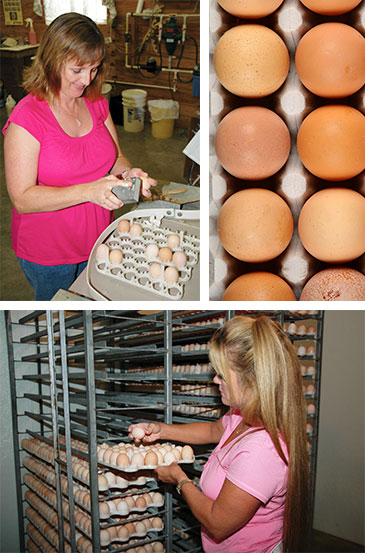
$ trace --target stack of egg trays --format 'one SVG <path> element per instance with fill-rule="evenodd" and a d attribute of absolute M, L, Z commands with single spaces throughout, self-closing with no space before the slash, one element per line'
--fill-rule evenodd
<path fill-rule="evenodd" d="M 128 233 L 120 233 L 117 227 L 104 243 L 111 249 L 120 249 L 124 255 L 121 264 L 111 264 L 109 259 L 102 261 L 96 261 L 96 267 L 97 271 L 114 279 L 160 295 L 172 300 L 180 300 L 184 293 L 184 284 L 191 279 L 192 269 L 199 261 L 200 241 L 198 237 L 185 231 L 174 231 L 164 227 L 160 227 L 154 217 L 148 217 L 139 218 L 135 216 L 126 214 L 122 219 L 128 219 L 132 222 L 140 224 L 142 228 L 142 235 L 138 237 L 133 237 Z M 152 278 L 148 271 L 149 265 L 154 262 L 160 263 L 164 268 L 176 265 L 172 262 L 163 262 L 158 258 L 148 259 L 144 252 L 148 245 L 154 243 L 160 247 L 167 246 L 167 236 L 172 233 L 180 236 L 180 247 L 175 250 L 184 252 L 187 258 L 186 266 L 177 268 L 179 272 L 179 277 L 177 283 L 168 283 L 162 278 Z"/>
<path fill-rule="evenodd" d="M 43 488 L 48 490 L 48 494 L 53 492 L 54 498 L 54 502 L 49 499 L 46 495 L 40 495 L 40 487 L 34 487 L 29 478 L 30 474 L 25 474 L 24 481 L 28 488 L 34 491 L 31 495 L 26 494 L 25 498 L 35 511 L 40 511 L 42 518 L 46 520 L 48 524 L 53 525 L 52 518 L 45 513 L 47 509 L 52 510 L 52 515 L 56 514 L 56 506 L 55 491 L 53 490 L 54 482 L 46 478 L 47 485 L 51 485 L 52 489 L 47 488 L 43 485 Z M 160 533 L 163 529 L 163 525 L 162 528 L 151 528 L 145 533 L 136 533 L 131 535 L 125 540 L 112 538 L 108 539 L 104 537 L 101 543 L 105 547 L 114 542 L 121 543 L 128 541 L 133 538 L 139 538 L 145 542 L 152 542 L 157 540 L 157 538 L 150 538 L 149 533 Z M 113 512 L 109 515 L 129 516 L 127 521 L 123 522 L 123 524 L 129 521 L 137 521 L 157 515 L 157 513 L 146 513 L 146 509 L 140 509 L 136 508 L 127 513 Z M 146 492 L 150 492 L 151 488 L 144 488 L 137 492 L 132 493 L 128 493 L 125 486 L 120 486 L 116 484 L 111 487 L 117 489 L 125 494 L 142 494 Z M 78 512 L 79 505 L 88 514 L 90 509 L 82 503 L 75 500 L 76 505 L 75 516 Z M 86 529 L 75 523 L 76 528 L 84 535 L 91 540 L 91 536 Z M 40 464 L 48 469 L 54 470 L 54 467 L 46 460 L 40 457 Z M 105 487 L 99 485 L 99 492 L 103 492 L 108 493 L 108 499 L 112 500 L 114 496 L 110 496 L 109 486 Z M 73 475 L 74 480 L 78 481 L 86 487 L 84 490 L 88 490 L 89 483 L 77 476 Z M 141 483 L 136 475 L 136 480 L 131 480 L 127 488 L 131 486 L 139 486 Z M 150 504 L 147 508 L 158 508 L 163 507 L 163 502 L 159 504 Z M 151 482 L 155 483 L 155 479 L 148 476 L 144 479 L 145 483 Z M 32 471 L 29 461 L 34 458 L 25 459 L 25 466 Z M 52 544 L 56 549 L 58 537 L 56 532 L 53 542 L 51 539 Z M 131 473 L 135 473 L 136 469 L 130 468 L 123 471 Z M 110 522 L 101 527 L 101 530 L 110 528 Z M 99 515 L 101 522 L 110 516 Z M 112 469 L 119 469 L 112 465 L 102 463 Z M 33 501 L 37 496 L 43 499 L 38 502 Z M 36 480 L 40 486 L 42 483 L 38 475 Z M 32 523 L 42 532 L 34 519 Z M 139 512 L 140 516 L 130 512 Z M 67 553 L 69 545 L 65 543 Z M 65 538 L 70 539 L 66 532 Z M 64 512 L 64 517 L 69 518 Z M 81 511 L 82 516 L 86 513 Z M 49 541 L 49 537 L 44 537 Z M 35 455 L 37 459 L 39 455 Z M 67 491 L 63 490 L 64 494 Z"/>
<path fill-rule="evenodd" d="M 308 198 L 317 191 L 330 187 L 342 186 L 364 192 L 362 175 L 343 182 L 326 181 L 313 176 L 303 165 L 296 150 L 296 136 L 303 119 L 312 111 L 318 107 L 333 103 L 350 105 L 362 112 L 363 107 L 363 94 L 361 90 L 349 97 L 334 99 L 324 98 L 314 95 L 302 85 L 296 72 L 294 58 L 296 49 L 300 39 L 310 28 L 328 21 L 339 21 L 357 28 L 365 9 L 360 5 L 349 13 L 338 16 L 327 17 L 310 11 L 298 0 L 287 0 L 271 15 L 258 19 L 240 19 L 229 14 L 218 5 L 217 0 L 210 0 L 210 141 L 210 300 L 221 300 L 225 290 L 232 281 L 241 275 L 256 271 L 267 271 L 283 278 L 290 285 L 298 300 L 306 282 L 315 274 L 332 266 L 316 259 L 307 252 L 301 244 L 296 225 L 301 209 Z M 227 198 L 241 189 L 259 187 L 263 186 L 275 192 L 288 203 L 293 215 L 295 226 L 293 236 L 287 249 L 275 259 L 259 264 L 243 262 L 230 255 L 220 243 L 217 231 L 217 220 L 220 209 Z M 287 162 L 279 172 L 264 181 L 246 181 L 233 177 L 222 168 L 215 154 L 214 139 L 217 126 L 226 114 L 243 105 L 252 105 L 263 106 L 275 112 L 283 119 L 290 131 L 292 144 L 291 152 Z M 271 28 L 284 40 L 290 55 L 290 68 L 288 76 L 283 85 L 274 93 L 262 98 L 245 98 L 236 96 L 221 86 L 214 71 L 213 56 L 217 42 L 224 33 L 236 24 L 255 23 Z M 363 273 L 363 257 L 345 265 Z M 298 104 L 292 103 L 297 91 Z M 287 27 L 289 21 L 295 22 L 293 28 Z M 290 96 L 291 102 L 285 102 Z"/>

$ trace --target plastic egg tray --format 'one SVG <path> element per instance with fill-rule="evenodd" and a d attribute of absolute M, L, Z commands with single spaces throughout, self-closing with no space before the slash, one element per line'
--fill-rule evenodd
<path fill-rule="evenodd" d="M 289 283 L 298 301 L 305 284 L 313 275 L 332 266 L 311 256 L 304 248 L 300 240 L 296 224 L 302 207 L 308 198 L 317 191 L 327 188 L 346 187 L 364 194 L 364 182 L 362 174 L 346 181 L 327 181 L 314 177 L 302 164 L 296 149 L 296 136 L 303 119 L 313 110 L 327 104 L 339 104 L 350 105 L 362 112 L 364 105 L 363 90 L 348 97 L 335 99 L 322 98 L 313 94 L 302 85 L 296 72 L 294 60 L 295 52 L 300 39 L 309 29 L 321 23 L 336 21 L 347 24 L 362 32 L 364 31 L 365 9 L 363 2 L 349 13 L 338 16 L 323 16 L 310 11 L 298 0 L 285 0 L 273 14 L 259 19 L 240 19 L 229 14 L 218 5 L 217 0 L 210 0 L 210 183 L 210 300 L 221 300 L 228 285 L 240 275 L 257 271 L 265 271 L 278 275 Z M 290 131 L 292 146 L 288 161 L 278 173 L 263 181 L 246 181 L 237 179 L 224 170 L 216 156 L 214 146 L 214 138 L 218 124 L 228 112 L 245 105 L 263 106 L 272 110 L 283 119 Z M 287 249 L 275 259 L 262 263 L 251 263 L 240 261 L 226 252 L 220 242 L 217 231 L 217 218 L 223 204 L 228 197 L 242 189 L 264 187 L 280 195 L 290 207 L 294 220 L 294 233 Z M 242 98 L 228 92 L 219 82 L 214 71 L 213 56 L 217 42 L 224 32 L 238 24 L 253 23 L 266 26 L 278 33 L 286 44 L 290 55 L 290 70 L 286 80 L 279 90 L 263 98 Z M 353 261 L 341 265 L 364 273 L 364 256 Z"/>
<path fill-rule="evenodd" d="M 147 537 L 148 534 L 152 532 L 159 532 L 163 531 L 164 526 L 162 521 L 162 527 L 160 527 L 156 528 L 152 527 L 148 529 L 144 532 L 143 533 L 139 533 L 135 532 L 130 534 L 127 538 L 114 537 L 109 539 L 111 540 L 107 541 L 101 541 L 101 545 L 103 546 L 107 546 L 112 543 L 119 542 L 125 543 L 127 542 L 132 538 L 142 538 Z M 122 525 L 118 526 L 115 526 L 118 528 L 124 526 Z M 106 529 L 107 531 L 107 528 L 103 528 Z"/>
<path fill-rule="evenodd" d="M 90 255 L 87 274 L 88 284 L 98 299 L 120 300 L 125 299 L 132 300 L 162 298 L 166 300 L 179 300 L 186 296 L 186 289 L 188 285 L 193 299 L 199 299 L 199 279 L 197 270 L 199 262 L 200 243 L 198 227 L 184 223 L 186 219 L 198 220 L 200 213 L 196 211 L 164 210 L 138 210 L 125 214 L 110 225 L 97 240 Z M 144 252 L 148 245 L 154 243 L 160 247 L 167 246 L 167 236 L 172 233 L 180 235 L 180 246 L 172 251 L 183 251 L 187 258 L 186 266 L 177 268 L 173 262 L 163 262 L 158 258 L 148 259 Z M 163 267 L 162 273 L 169 266 L 176 267 L 179 274 L 177 282 L 170 283 L 161 278 L 154 278 L 149 273 L 149 265 L 155 261 Z M 120 249 L 124 255 L 121 264 L 112 264 L 109 259 L 100 260 L 96 259 L 96 250 L 100 244 L 106 244 L 109 249 Z M 132 236 L 128 233 L 119 233 L 118 228 L 119 220 L 129 220 L 130 224 L 137 223 L 142 226 L 142 235 L 138 237 Z"/>
<path fill-rule="evenodd" d="M 118 466 L 114 464 L 111 464 L 102 460 L 100 454 L 101 449 L 98 448 L 98 464 L 114 469 L 116 469 L 120 472 L 124 473 L 131 473 L 137 472 L 143 470 L 151 470 L 156 468 L 159 466 L 167 466 L 171 464 L 171 462 L 162 462 L 155 465 L 146 465 L 138 466 L 130 464 L 129 466 Z M 130 445 L 127 454 L 130 461 L 136 453 L 141 453 L 144 457 L 151 448 L 144 446 L 134 447 Z M 194 455 L 193 458 L 181 459 L 176 462 L 180 464 L 189 463 L 193 463 L 195 459 Z M 163 443 L 159 446 L 163 447 L 166 445 L 171 446 L 171 449 L 175 448 L 175 445 L 171 443 Z M 112 449 L 112 447 L 106 446 L 102 448 L 108 448 Z"/>
<path fill-rule="evenodd" d="M 160 503 L 153 502 L 146 505 L 148 506 L 141 508 L 135 506 L 131 508 L 128 507 L 124 510 L 118 509 L 119 502 L 125 500 L 125 496 L 120 498 L 115 498 L 106 501 L 110 508 L 110 516 L 126 516 L 133 512 L 139 513 L 143 513 L 150 508 L 161 508 L 164 504 L 164 500 Z M 109 517 L 108 515 L 104 517 L 100 516 L 100 519 L 105 519 Z M 140 496 L 138 495 L 133 495 L 133 498 Z"/>

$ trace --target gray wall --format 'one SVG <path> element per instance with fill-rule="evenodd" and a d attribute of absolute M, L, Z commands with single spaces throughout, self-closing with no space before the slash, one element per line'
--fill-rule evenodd
<path fill-rule="evenodd" d="M 365 434 L 364 423 L 364 322 L 365 316 L 363 311 L 325 311 L 319 422 L 319 440 L 314 522 L 314 528 L 359 544 L 364 544 L 364 438 Z"/>

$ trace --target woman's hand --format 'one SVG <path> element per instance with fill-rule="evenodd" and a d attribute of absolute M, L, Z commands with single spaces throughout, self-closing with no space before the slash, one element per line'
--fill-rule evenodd
<path fill-rule="evenodd" d="M 86 195 L 87 201 L 91 202 L 111 211 L 120 208 L 124 203 L 112 192 L 112 187 L 121 186 L 121 182 L 115 175 L 109 175 L 85 185 L 86 189 Z M 132 186 L 132 183 L 129 185 L 127 183 L 123 186 Z"/>
<path fill-rule="evenodd" d="M 172 462 L 169 466 L 159 466 L 153 470 L 155 474 L 157 479 L 165 483 L 177 484 L 183 479 L 188 477 L 181 468 L 176 462 Z"/>
<path fill-rule="evenodd" d="M 162 424 L 155 422 L 141 422 L 141 423 L 130 425 L 128 429 L 129 433 L 128 437 L 134 440 L 136 444 L 139 444 L 141 441 L 149 443 L 162 439 L 161 432 L 162 428 Z M 140 439 L 135 438 L 132 433 L 132 428 L 139 427 L 143 429 L 145 433 L 144 438 Z"/>
<path fill-rule="evenodd" d="M 137 177 L 141 178 L 142 182 L 142 195 L 146 197 L 151 197 L 151 191 L 149 190 L 151 186 L 155 186 L 158 182 L 156 180 L 151 178 L 146 172 L 139 168 L 132 168 L 127 171 L 125 171 L 124 175 L 124 179 L 127 180 L 132 177 Z"/>

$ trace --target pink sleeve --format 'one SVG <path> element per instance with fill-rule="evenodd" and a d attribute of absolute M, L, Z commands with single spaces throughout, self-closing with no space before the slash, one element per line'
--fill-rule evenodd
<path fill-rule="evenodd" d="M 108 116 L 109 112 L 109 104 L 106 98 L 105 97 L 101 97 L 101 98 L 93 102 L 89 102 L 89 106 L 92 111 L 93 109 L 94 115 L 95 113 L 96 118 L 100 118 L 103 122 L 105 122 Z"/>
<path fill-rule="evenodd" d="M 251 441 L 245 445 L 244 449 L 235 453 L 230 461 L 226 477 L 230 481 L 235 485 L 258 499 L 265 505 L 272 498 L 277 490 L 282 486 L 286 471 L 281 460 L 267 444 L 256 441 Z"/>
<path fill-rule="evenodd" d="M 40 118 L 37 117 L 37 111 L 32 109 L 32 106 L 28 103 L 23 103 L 16 105 L 11 114 L 3 129 L 4 136 L 10 123 L 13 122 L 23 128 L 31 134 L 34 138 L 41 143 L 44 135 L 44 128 Z"/>

